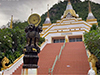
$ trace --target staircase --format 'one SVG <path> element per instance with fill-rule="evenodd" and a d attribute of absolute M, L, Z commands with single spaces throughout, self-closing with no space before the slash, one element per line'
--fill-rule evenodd
<path fill-rule="evenodd" d="M 39 60 L 38 67 L 39 65 L 38 71 L 38 75 L 48 75 L 48 71 L 50 67 L 51 68 L 53 64 L 56 57 L 56 55 L 58 55 L 60 51 L 60 49 L 63 44 L 64 43 L 54 43 L 50 44 L 47 44 L 41 52 L 40 52 L 39 56 Z"/>
<path fill-rule="evenodd" d="M 22 64 L 15 70 L 16 71 L 11 74 L 13 75 L 21 75 L 22 71 L 22 68 L 23 64 Z"/>
<path fill-rule="evenodd" d="M 60 51 L 62 46 L 63 46 L 63 43 L 51 43 L 46 45 L 40 53 L 39 56 L 39 60 L 38 64 L 39 68 L 37 70 L 37 75 L 53 75 L 51 74 L 56 75 L 87 75 L 89 69 L 89 65 L 88 58 L 86 52 L 85 47 L 83 42 L 69 42 L 71 43 L 66 43 L 63 49 L 61 50 L 63 51 Z M 23 64 L 22 64 L 10 75 L 21 75 L 22 67 Z M 57 60 L 54 67 L 52 74 L 50 72 L 49 74 L 49 69 L 52 68 L 53 65 L 55 61 L 57 55 L 59 55 L 60 53 L 60 58 L 58 59 Z"/>
<path fill-rule="evenodd" d="M 89 69 L 88 56 L 87 58 L 85 47 L 83 42 L 73 42 L 69 43 L 66 43 L 64 49 L 62 51 L 60 58 L 56 63 L 56 64 L 54 68 L 53 74 L 56 75 L 87 75 Z M 48 75 L 48 69 L 51 68 L 56 57 L 56 55 L 58 55 L 60 51 L 59 51 L 62 44 L 61 43 L 57 43 L 55 44 L 49 44 L 45 46 L 45 47 L 42 51 L 39 56 L 40 58 L 39 62 L 38 75 Z"/>

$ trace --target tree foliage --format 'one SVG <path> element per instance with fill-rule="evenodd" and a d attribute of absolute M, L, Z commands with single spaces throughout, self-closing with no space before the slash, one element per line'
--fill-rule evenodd
<path fill-rule="evenodd" d="M 20 56 L 23 52 L 23 48 L 25 47 L 26 43 L 26 34 L 24 30 L 25 28 L 28 24 L 29 23 L 25 22 L 16 21 L 14 22 L 13 23 L 13 29 L 8 28 L 0 29 L 0 34 L 1 32 L 0 37 L 0 62 L 2 62 L 1 61 L 4 57 L 5 55 L 10 61 L 10 63 L 9 64 L 13 63 L 14 60 Z M 39 46 L 40 45 L 42 45 L 40 44 L 46 40 L 44 38 L 40 38 Z M 1 67 L 1 63 L 0 63 L 0 67 Z"/>
<path fill-rule="evenodd" d="M 100 29 L 96 27 L 98 26 L 94 25 L 90 28 L 92 29 L 87 33 L 87 31 L 84 35 L 84 39 L 85 37 L 84 41 L 87 47 L 87 49 L 97 57 L 99 61 L 96 63 L 97 70 L 99 71 L 100 69 Z"/>
<path fill-rule="evenodd" d="M 93 24 L 95 25 L 92 25 L 91 29 L 90 27 L 90 31 L 95 30 L 99 29 L 98 28 L 97 25 Z"/>
<path fill-rule="evenodd" d="M 21 31 L 17 26 L 15 29 L 10 29 L 8 28 L 4 29 L 0 29 L 0 34 L 1 32 L 0 39 L 0 51 L 4 53 L 4 57 L 5 56 L 9 59 L 11 59 L 10 63 L 11 62 L 13 62 L 16 58 L 20 56 L 21 53 L 22 55 L 22 50 L 25 45 L 25 33 L 22 29 Z M 19 54 L 16 54 L 16 52 L 19 52 Z"/>
<path fill-rule="evenodd" d="M 88 32 L 85 32 L 84 37 L 85 38 L 84 41 L 89 51 L 93 53 L 100 59 L 100 30 L 98 29 L 94 30 L 91 30 L 91 31 L 87 33 Z"/>

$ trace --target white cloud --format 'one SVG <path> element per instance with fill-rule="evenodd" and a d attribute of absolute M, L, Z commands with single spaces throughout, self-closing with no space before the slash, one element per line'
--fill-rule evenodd
<path fill-rule="evenodd" d="M 11 15 L 14 15 L 14 19 L 20 19 L 22 21 L 27 20 L 29 16 L 31 13 L 31 8 L 33 8 L 33 13 L 38 13 L 40 15 L 44 14 L 47 10 L 47 4 L 50 4 L 50 7 L 58 1 L 56 0 L 0 0 L 0 26 L 4 25 L 8 24 L 7 23 L 10 19 Z"/>
<path fill-rule="evenodd" d="M 53 5 L 59 1 L 57 0 L 0 0 L 0 26 L 5 25 L 6 25 L 9 20 L 10 22 L 11 15 L 14 15 L 14 19 L 18 19 L 22 21 L 23 21 L 27 20 L 29 16 L 31 13 L 31 8 L 33 8 L 33 13 L 38 13 L 40 15 L 44 14 L 47 10 L 47 5 L 48 3 L 51 8 L 52 6 Z M 98 0 L 94 0 L 92 1 L 99 2 L 99 0 Z M 60 0 L 62 1 L 64 0 Z"/>
<path fill-rule="evenodd" d="M 99 3 L 100 5 L 100 0 L 90 0 L 96 3 Z"/>
<path fill-rule="evenodd" d="M 7 24 L 7 23 L 9 20 L 6 15 L 1 12 L 0 13 L 0 25 L 2 25 Z"/>

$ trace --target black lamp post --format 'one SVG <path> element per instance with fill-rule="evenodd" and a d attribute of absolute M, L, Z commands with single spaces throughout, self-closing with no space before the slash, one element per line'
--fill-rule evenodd
<path fill-rule="evenodd" d="M 40 34 L 38 33 L 42 32 L 42 30 L 41 26 L 37 25 L 40 23 L 40 19 L 41 20 L 39 15 L 37 14 L 32 14 L 29 18 L 28 20 L 29 24 L 25 29 L 26 34 L 27 44 L 24 48 L 24 54 L 25 54 L 23 58 L 23 66 L 22 75 L 29 75 L 29 74 L 33 75 L 37 75 L 38 61 L 39 57 L 38 56 L 39 51 L 40 53 L 40 48 L 38 47 L 39 37 L 40 39 Z"/>

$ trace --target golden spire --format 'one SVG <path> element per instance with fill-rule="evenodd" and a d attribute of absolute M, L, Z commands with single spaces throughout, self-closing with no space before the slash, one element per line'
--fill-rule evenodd
<path fill-rule="evenodd" d="M 49 17 L 49 4 L 47 4 L 47 8 L 48 12 L 47 13 L 47 17 Z"/>
<path fill-rule="evenodd" d="M 89 8 L 89 12 L 91 12 L 91 10 L 90 1 L 88 2 Z"/>
<path fill-rule="evenodd" d="M 11 15 L 11 19 L 10 28 L 12 29 L 13 17 L 13 15 Z"/>

